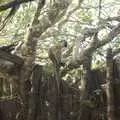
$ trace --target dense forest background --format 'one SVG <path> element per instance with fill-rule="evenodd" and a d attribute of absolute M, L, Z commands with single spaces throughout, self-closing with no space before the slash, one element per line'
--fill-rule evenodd
<path fill-rule="evenodd" d="M 120 34 L 120 0 L 0 0 L 0 120 L 120 120 L 120 67 Z M 65 41 L 67 43 L 66 47 L 62 49 L 61 43 Z"/>

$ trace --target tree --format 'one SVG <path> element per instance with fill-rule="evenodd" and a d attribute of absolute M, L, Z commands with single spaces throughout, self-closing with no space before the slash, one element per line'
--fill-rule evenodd
<path fill-rule="evenodd" d="M 63 57 L 64 57 L 64 67 L 60 70 L 61 74 L 61 78 L 72 80 L 66 84 L 71 87 L 75 86 L 82 93 L 79 100 L 80 104 L 78 105 L 80 108 L 77 116 L 73 110 L 70 114 L 76 115 L 76 119 L 89 119 L 88 115 L 91 115 L 91 109 L 90 105 L 92 104 L 91 95 L 92 97 L 94 91 L 92 88 L 93 79 L 92 78 L 93 67 L 100 67 L 102 63 L 105 67 L 105 60 L 104 56 L 107 48 L 109 48 L 105 46 L 109 44 L 114 48 L 120 48 L 116 41 L 119 41 L 120 24 L 119 15 L 113 16 L 114 17 L 108 16 L 103 16 L 104 10 L 105 1 L 93 1 L 97 3 L 97 7 L 90 1 L 79 0 L 77 5 L 73 5 L 74 1 L 67 1 L 63 2 L 62 0 L 57 1 L 53 4 L 45 3 L 39 0 L 37 4 L 37 10 L 35 6 L 30 7 L 34 10 L 30 11 L 30 9 L 26 10 L 26 7 L 23 7 L 24 12 L 18 11 L 14 20 L 13 24 L 15 29 L 12 31 L 11 27 L 11 23 L 7 24 L 6 28 L 2 29 L 5 31 L 0 34 L 6 34 L 6 29 L 8 34 L 5 36 L 10 36 L 12 32 L 18 30 L 16 33 L 19 40 L 23 39 L 25 33 L 26 33 L 23 29 L 26 29 L 25 24 L 28 28 L 28 30 L 26 36 L 23 41 L 24 41 L 24 45 L 22 47 L 20 51 L 20 55 L 17 56 L 9 54 L 3 55 L 2 53 L 2 58 L 8 60 L 13 63 L 17 62 L 11 58 L 16 58 L 22 61 L 22 68 L 20 68 L 20 73 L 18 76 L 20 84 L 20 94 L 22 99 L 23 105 L 23 109 L 21 116 L 25 119 L 37 119 L 33 117 L 35 116 L 34 110 L 36 107 L 36 102 L 34 98 L 36 98 L 33 93 L 26 89 L 27 84 L 31 84 L 32 88 L 36 89 L 30 79 L 37 61 L 40 64 L 45 64 L 39 69 L 43 70 L 43 66 L 47 72 L 48 71 L 51 77 L 53 72 L 49 70 L 51 66 L 49 59 L 47 55 L 47 50 L 51 43 L 54 44 L 60 40 L 66 39 L 69 43 L 70 47 L 65 53 Z M 14 1 L 3 5 L 4 9 L 14 7 L 9 5 L 16 2 Z M 30 22 L 31 16 L 33 17 L 31 24 L 27 26 L 26 23 Z M 77 56 L 76 55 L 74 61 L 72 55 L 74 53 L 74 49 Z M 81 73 L 83 72 L 83 77 L 80 82 Z M 18 26 L 17 20 L 22 21 Z M 59 104 L 63 104 L 64 102 L 63 98 L 61 98 L 63 101 Z M 28 17 L 28 11 L 31 14 Z M 117 21 L 115 25 L 113 21 Z M 119 53 L 119 49 L 117 49 L 117 53 Z M 107 8 L 110 8 L 109 3 Z M 34 11 L 35 12 L 34 16 L 32 15 Z M 27 15 L 23 16 L 23 14 L 24 13 Z M 47 113 L 50 114 L 51 110 Z M 2 11 L 3 7 L 0 7 Z M 11 57 L 5 57 L 9 55 Z M 75 84 L 73 81 L 75 78 Z M 23 19 L 18 20 L 22 17 Z M 0 53 L 5 52 L 4 50 Z M 23 2 L 17 4 L 22 4 Z M 8 5 L 10 7 L 5 7 Z M 29 102 L 29 97 L 31 98 Z M 83 69 L 80 67 L 83 66 Z M 21 34 L 17 33 L 23 33 Z M 24 1 L 25 2 L 29 1 Z"/>

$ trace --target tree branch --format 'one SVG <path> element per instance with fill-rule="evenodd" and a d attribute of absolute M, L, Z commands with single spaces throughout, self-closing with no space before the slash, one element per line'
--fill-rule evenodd
<path fill-rule="evenodd" d="M 1 50 L 0 51 L 0 58 L 4 60 L 7 60 L 20 66 L 22 66 L 24 62 L 23 59 L 15 55 L 13 55 L 9 53 L 5 52 Z"/>
<path fill-rule="evenodd" d="M 33 1 L 36 1 L 34 0 L 12 0 L 14 1 L 5 2 L 7 3 L 0 4 L 0 11 L 3 11 L 16 6 L 21 4 Z"/>
<path fill-rule="evenodd" d="M 94 42 L 94 38 L 93 40 L 89 46 L 81 53 L 79 59 L 73 62 L 71 59 L 69 62 L 62 71 L 61 74 L 63 76 L 64 76 L 66 72 L 70 71 L 70 70 L 75 68 L 79 68 L 79 66 L 83 63 L 87 56 L 88 56 L 93 53 L 95 52 L 93 51 L 97 51 L 95 50 L 105 45 L 110 42 L 118 35 L 119 35 L 120 31 L 120 23 L 112 29 L 106 37 L 106 38 L 100 41 Z"/>

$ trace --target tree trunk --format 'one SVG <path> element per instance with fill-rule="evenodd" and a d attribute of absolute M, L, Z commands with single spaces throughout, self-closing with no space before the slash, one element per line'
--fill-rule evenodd
<path fill-rule="evenodd" d="M 36 49 L 38 41 L 38 40 L 43 32 L 56 23 L 65 13 L 67 9 L 67 5 L 65 9 L 61 8 L 63 7 L 58 7 L 65 3 L 60 0 L 61 1 L 57 3 L 52 6 L 48 7 L 48 9 L 43 16 L 40 16 L 41 9 L 42 9 L 45 3 L 44 0 L 38 0 L 37 10 L 36 11 L 33 19 L 32 24 L 31 24 L 27 34 L 26 42 L 23 48 L 23 52 L 22 56 L 24 57 L 24 64 L 20 74 L 20 90 L 21 96 L 23 103 L 23 116 L 21 118 L 22 120 L 26 120 L 28 116 L 28 111 L 29 93 L 28 89 L 25 89 L 26 84 L 29 79 L 31 73 L 34 66 L 36 54 Z M 63 14 L 58 14 L 62 12 L 60 11 L 64 11 Z"/>
<path fill-rule="evenodd" d="M 91 66 L 91 56 L 90 56 L 88 57 L 87 58 L 84 62 L 83 65 L 83 77 L 81 81 L 81 87 L 82 87 L 81 91 L 81 95 L 80 99 L 81 103 L 80 110 L 80 115 L 78 119 L 79 120 L 90 120 L 89 116 L 90 114 L 90 110 L 85 104 L 81 104 L 86 102 L 85 101 L 89 100 L 90 88 L 91 90 L 90 86 L 91 80 L 91 68 L 90 70 Z"/>
<path fill-rule="evenodd" d="M 39 105 L 40 101 L 40 90 L 41 86 L 42 72 L 42 67 L 38 65 L 36 65 L 32 74 L 32 90 L 29 101 L 29 109 L 28 116 L 27 120 L 37 120 L 38 112 L 39 109 L 40 111 L 40 103 Z"/>
<path fill-rule="evenodd" d="M 37 9 L 34 16 L 32 23 L 28 31 L 25 45 L 23 47 L 23 52 L 22 56 L 24 57 L 24 64 L 21 70 L 20 77 L 20 94 L 22 99 L 23 105 L 22 112 L 19 119 L 22 120 L 27 120 L 28 115 L 29 99 L 30 96 L 29 95 L 30 89 L 28 89 L 29 87 L 30 80 L 30 76 L 34 66 L 36 53 L 36 48 L 38 40 L 37 38 L 39 38 L 38 30 L 33 27 L 38 26 L 39 22 L 38 18 L 40 14 L 41 9 L 44 5 L 40 2 L 42 1 L 38 1 L 38 4 Z"/>
<path fill-rule="evenodd" d="M 113 84 L 113 62 L 112 49 L 108 49 L 107 54 L 106 60 L 107 64 L 106 62 L 107 66 L 106 70 L 107 69 L 106 71 L 107 75 L 106 77 L 108 78 L 106 79 L 107 85 L 106 91 L 107 99 L 107 119 L 110 120 L 115 120 L 114 111 L 114 106 L 115 108 L 114 103 L 114 99 Z"/>

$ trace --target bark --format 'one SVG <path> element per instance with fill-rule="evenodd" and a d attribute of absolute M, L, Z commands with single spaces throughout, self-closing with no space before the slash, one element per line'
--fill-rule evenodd
<path fill-rule="evenodd" d="M 73 62 L 74 61 L 70 60 L 67 66 L 63 69 L 62 73 L 64 73 L 66 71 L 70 71 L 72 69 L 78 68 L 80 64 L 81 65 L 85 60 L 86 59 L 86 55 L 88 55 L 94 52 L 99 48 L 102 47 L 112 41 L 115 37 L 119 35 L 120 31 L 120 23 L 117 23 L 119 24 L 114 27 L 113 28 L 108 34 L 105 38 L 104 36 L 104 39 L 100 40 L 96 40 L 96 42 L 92 41 L 90 45 L 85 49 L 84 50 L 79 56 L 80 56 L 79 59 Z M 89 31 L 91 31 L 90 29 Z"/>
<path fill-rule="evenodd" d="M 107 85 L 106 91 L 107 99 L 107 119 L 110 120 L 115 120 L 114 111 L 115 106 L 114 103 L 114 99 L 113 84 L 113 62 L 112 49 L 108 49 L 107 54 L 107 58 L 106 59 L 107 63 L 105 64 L 107 64 L 107 68 L 106 69 L 108 70 L 106 70 L 107 74 L 106 78 L 107 77 L 106 79 Z"/>
<path fill-rule="evenodd" d="M 0 97 L 2 97 L 4 92 L 3 85 L 3 78 L 0 78 Z"/>
<path fill-rule="evenodd" d="M 83 66 L 83 77 L 81 81 L 81 88 L 82 86 L 81 91 L 80 101 L 81 101 L 80 115 L 78 119 L 79 120 L 90 120 L 89 116 L 90 114 L 90 109 L 83 104 L 82 106 L 82 102 L 83 103 L 88 100 L 89 100 L 90 91 L 91 87 L 90 89 L 91 77 L 91 71 L 90 73 L 91 69 L 90 71 L 91 65 L 91 56 L 87 56 L 86 58 L 88 58 L 84 61 Z"/>
<path fill-rule="evenodd" d="M 20 66 L 22 66 L 24 62 L 23 59 L 15 55 L 13 55 L 10 53 L 6 52 L 2 50 L 0 50 L 0 58 L 8 61 L 16 64 Z"/>
<path fill-rule="evenodd" d="M 39 111 L 37 110 L 40 110 L 40 103 L 39 105 L 40 101 L 40 92 L 41 86 L 42 72 L 42 67 L 38 65 L 36 65 L 32 74 L 32 93 L 30 95 L 29 103 L 29 107 L 28 118 L 26 119 L 31 120 L 37 120 L 37 118 Z"/>
<path fill-rule="evenodd" d="M 29 93 L 29 89 L 26 89 L 27 83 L 30 82 L 30 75 L 34 66 L 36 52 L 37 40 L 38 37 L 40 37 L 36 34 L 39 32 L 35 29 L 34 28 L 33 26 L 38 25 L 39 21 L 38 19 L 41 9 L 44 5 L 41 4 L 41 2 L 39 2 L 37 8 L 36 12 L 31 25 L 28 31 L 27 37 L 26 40 L 27 40 L 23 49 L 24 53 L 24 65 L 21 71 L 20 76 L 20 93 L 22 100 L 23 104 L 23 108 L 22 113 L 20 117 L 20 120 L 25 120 L 27 119 L 28 111 Z"/>
<path fill-rule="evenodd" d="M 20 109 L 21 109 L 20 105 L 20 101 L 17 99 L 11 98 L 13 99 L 9 98 L 6 98 L 8 99 L 1 99 L 0 102 L 0 120 L 16 120 L 16 115 L 19 114 Z"/>
<path fill-rule="evenodd" d="M 41 9 L 42 9 L 44 5 L 42 1 L 39 1 L 38 4 L 36 12 L 31 25 L 28 31 L 28 32 L 25 45 L 24 45 L 23 49 L 24 65 L 21 71 L 20 76 L 20 88 L 21 96 L 23 103 L 23 117 L 22 115 L 21 119 L 26 120 L 28 115 L 28 104 L 29 94 L 28 96 L 29 91 L 26 89 L 25 88 L 26 81 L 29 81 L 29 78 L 31 73 L 34 66 L 35 59 L 36 55 L 36 48 L 38 41 L 38 40 L 42 33 L 54 24 L 65 14 L 61 14 L 60 15 L 61 11 L 65 11 L 61 13 L 65 13 L 67 9 L 67 7 L 64 9 L 60 7 L 62 3 L 57 3 L 52 6 L 50 6 L 48 10 L 45 14 L 46 15 L 40 16 Z"/>
<path fill-rule="evenodd" d="M 19 0 L 15 1 L 17 0 L 13 0 L 9 2 L 6 2 L 3 4 L 0 4 L 0 11 L 2 11 L 6 10 L 10 8 L 12 8 L 23 3 L 34 1 L 35 0 Z M 1 0 L 0 2 L 1 3 Z"/>

